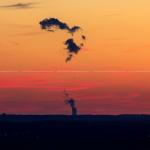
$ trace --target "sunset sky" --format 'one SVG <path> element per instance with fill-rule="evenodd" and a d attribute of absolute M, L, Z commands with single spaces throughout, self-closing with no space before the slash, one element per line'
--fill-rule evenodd
<path fill-rule="evenodd" d="M 7 0 L 1 0 L 0 3 L 0 89 L 0 113 L 35 114 L 70 114 L 70 108 L 64 104 L 65 97 L 62 91 L 67 90 L 72 97 L 76 99 L 77 104 L 80 114 L 150 114 L 150 18 L 150 1 L 148 0 L 87 0 Z M 41 29 L 39 22 L 46 18 L 57 18 L 71 26 L 78 25 L 83 29 L 83 33 L 86 35 L 87 39 L 84 46 L 78 54 L 73 58 L 71 62 L 67 63 L 65 61 L 67 54 L 64 43 L 65 40 L 71 36 L 64 31 L 59 30 L 54 33 L 48 32 Z"/>

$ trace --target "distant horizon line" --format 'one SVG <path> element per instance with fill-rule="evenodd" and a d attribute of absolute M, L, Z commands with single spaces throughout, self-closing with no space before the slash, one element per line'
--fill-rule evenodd
<path fill-rule="evenodd" d="M 73 118 L 84 117 L 148 117 L 150 120 L 150 113 L 126 113 L 110 114 L 104 113 L 106 114 L 101 113 L 103 114 L 99 114 L 93 113 L 95 114 L 86 113 L 88 114 L 83 113 L 82 115 L 82 113 L 75 116 L 74 116 L 70 114 L 62 114 L 58 113 L 60 114 L 55 113 L 57 114 L 53 113 L 46 113 L 42 114 L 36 113 L 38 114 L 34 113 L 35 114 L 31 113 L 30 114 L 28 113 L 10 113 L 4 112 L 2 113 L 1 111 L 0 116 L 0 120 L 2 119 L 1 117 L 69 117 Z"/>

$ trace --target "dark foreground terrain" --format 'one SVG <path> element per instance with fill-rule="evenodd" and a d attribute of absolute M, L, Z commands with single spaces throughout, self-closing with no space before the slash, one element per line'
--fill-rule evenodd
<path fill-rule="evenodd" d="M 109 116 L 79 116 L 75 117 L 67 116 L 28 116 L 6 115 L 0 115 L 0 150 L 10 149 L 17 150 L 15 149 L 24 150 L 34 150 L 38 149 L 45 150 L 60 150 L 64 149 L 68 150 L 80 149 L 84 150 L 88 149 L 93 150 L 150 150 L 150 116 L 138 115 L 131 115 Z"/>

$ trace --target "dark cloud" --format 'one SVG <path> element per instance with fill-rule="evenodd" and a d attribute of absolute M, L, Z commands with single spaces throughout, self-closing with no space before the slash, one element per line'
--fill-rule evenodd
<path fill-rule="evenodd" d="M 82 35 L 82 39 L 85 40 L 86 40 L 86 36 Z"/>
<path fill-rule="evenodd" d="M 0 6 L 0 8 L 12 8 L 21 9 L 32 8 L 34 4 L 35 6 L 36 3 L 31 2 L 29 3 L 19 3 L 7 5 L 4 5 Z"/>
<path fill-rule="evenodd" d="M 78 26 L 75 26 L 70 29 L 70 33 L 72 34 L 76 32 L 82 28 Z"/>
<path fill-rule="evenodd" d="M 77 44 L 75 42 L 73 38 L 74 37 L 74 33 L 75 33 L 80 30 L 81 30 L 81 27 L 80 26 L 76 26 L 70 27 L 68 24 L 61 21 L 56 18 L 51 18 L 47 19 L 47 18 L 43 20 L 39 23 L 41 27 L 41 29 L 47 30 L 45 31 L 55 32 L 54 29 L 54 28 L 56 29 L 65 30 L 70 34 L 72 35 L 72 38 L 67 39 L 64 43 L 65 47 L 66 46 L 68 47 L 66 48 L 68 53 L 68 55 L 66 59 L 66 63 L 67 62 L 71 61 L 74 55 L 78 54 L 78 53 L 84 45 L 84 41 L 86 40 L 86 36 L 82 35 L 81 36 L 81 41 L 82 39 L 80 46 Z"/>
<path fill-rule="evenodd" d="M 82 47 L 80 47 L 75 43 L 73 39 L 68 39 L 65 43 L 66 46 L 67 44 L 67 48 L 69 51 L 69 53 L 73 53 L 77 54 L 81 48 Z"/>
<path fill-rule="evenodd" d="M 66 57 L 66 62 L 68 62 L 72 60 L 73 54 L 69 54 L 67 58 Z"/>
<path fill-rule="evenodd" d="M 75 26 L 71 28 L 65 23 L 60 21 L 61 20 L 59 20 L 55 18 L 51 18 L 47 19 L 48 18 L 45 19 L 40 22 L 41 28 L 49 31 L 53 31 L 53 29 L 51 28 L 55 27 L 56 29 L 65 30 L 72 34 L 73 34 L 82 28 L 78 27 L 80 26 Z"/>
<path fill-rule="evenodd" d="M 62 30 L 69 30 L 69 28 L 67 24 L 62 22 L 55 18 L 51 18 L 49 19 L 45 19 L 40 22 L 41 28 L 44 29 L 49 29 L 53 27 L 53 26 L 57 27 Z"/>
<path fill-rule="evenodd" d="M 66 62 L 71 61 L 72 57 L 75 55 L 73 54 L 76 54 L 80 51 L 81 47 L 76 44 L 73 39 L 68 39 L 65 43 L 65 44 L 67 47 L 68 52 L 69 54 L 67 58 L 66 57 Z"/>

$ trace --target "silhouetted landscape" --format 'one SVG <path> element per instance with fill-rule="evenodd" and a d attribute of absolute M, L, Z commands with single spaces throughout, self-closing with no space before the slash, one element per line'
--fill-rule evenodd
<path fill-rule="evenodd" d="M 53 150 L 58 149 L 84 149 L 89 149 L 93 150 L 100 149 L 100 150 L 111 149 L 130 150 L 128 149 L 137 150 L 150 150 L 150 116 L 146 115 L 124 115 L 112 116 L 106 115 L 96 116 L 92 115 L 80 116 L 46 115 L 8 115 L 4 114 L 0 116 L 0 142 L 2 147 L 5 147 L 5 149 L 29 149 Z"/>

